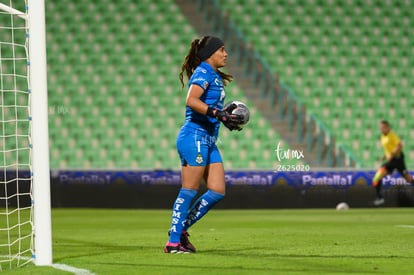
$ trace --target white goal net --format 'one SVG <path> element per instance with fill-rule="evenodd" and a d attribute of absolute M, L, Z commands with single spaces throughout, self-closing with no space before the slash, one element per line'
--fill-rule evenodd
<path fill-rule="evenodd" d="M 31 95 L 29 79 L 28 36 L 28 26 L 26 18 L 26 1 L 19 1 L 18 5 L 14 6 L 12 1 L 5 3 L 0 3 L 0 271 L 10 269 L 21 266 L 31 261 L 33 253 L 32 182 L 31 155 L 31 122 L 30 105 Z"/>

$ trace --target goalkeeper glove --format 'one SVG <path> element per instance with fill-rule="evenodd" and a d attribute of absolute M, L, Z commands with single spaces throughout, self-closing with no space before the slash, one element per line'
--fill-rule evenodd
<path fill-rule="evenodd" d="M 235 122 L 228 123 L 228 125 L 225 124 L 225 125 L 230 131 L 235 130 L 241 131 L 243 129 L 239 126 L 238 126 L 242 121 L 243 117 L 240 115 L 238 115 L 232 114 L 232 111 L 237 108 L 237 104 L 233 103 L 222 110 L 227 113 L 234 117 L 233 121 Z"/>
<path fill-rule="evenodd" d="M 239 132 L 242 128 L 238 126 L 242 121 L 242 117 L 239 115 L 231 114 L 231 111 L 238 107 L 234 104 L 236 106 L 232 106 L 233 104 L 226 108 L 225 110 L 221 111 L 215 108 L 208 107 L 207 111 L 207 115 L 215 118 L 222 122 L 230 131 L 234 130 L 238 130 Z"/>

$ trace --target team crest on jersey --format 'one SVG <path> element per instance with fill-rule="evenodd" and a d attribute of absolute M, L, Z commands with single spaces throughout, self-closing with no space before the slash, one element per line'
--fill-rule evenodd
<path fill-rule="evenodd" d="M 204 81 L 203 84 L 203 88 L 206 89 L 207 89 L 209 83 L 206 81 Z"/>
<path fill-rule="evenodd" d="M 196 162 L 199 164 L 201 164 L 203 162 L 203 158 L 201 154 L 199 152 L 196 158 Z"/>

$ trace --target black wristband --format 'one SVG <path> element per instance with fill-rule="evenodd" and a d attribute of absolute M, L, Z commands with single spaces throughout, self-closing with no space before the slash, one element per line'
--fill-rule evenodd
<path fill-rule="evenodd" d="M 211 117 L 215 118 L 217 113 L 217 109 L 210 107 L 208 107 L 206 115 L 210 116 Z"/>

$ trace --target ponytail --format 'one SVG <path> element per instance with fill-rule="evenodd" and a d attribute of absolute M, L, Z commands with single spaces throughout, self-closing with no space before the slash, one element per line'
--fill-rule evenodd
<path fill-rule="evenodd" d="M 192 41 L 190 48 L 187 54 L 181 67 L 181 70 L 179 76 L 180 82 L 184 88 L 184 73 L 188 80 L 190 79 L 196 68 L 200 65 L 203 60 L 200 58 L 200 54 L 205 59 L 209 57 L 209 51 L 206 58 L 205 51 L 205 47 L 210 41 L 214 41 L 216 43 L 222 43 L 220 39 L 210 36 L 205 36 L 200 39 L 196 39 Z M 223 72 L 217 69 L 217 73 L 222 77 L 223 81 L 223 85 L 226 85 L 233 80 L 233 76 L 229 74 Z M 217 44 L 214 46 L 217 47 Z M 216 41 L 219 40 L 220 42 Z"/>
<path fill-rule="evenodd" d="M 181 70 L 179 76 L 180 81 L 182 85 L 183 88 L 184 86 L 184 72 L 188 80 L 194 72 L 195 68 L 201 64 L 201 60 L 198 56 L 198 47 L 202 39 L 196 39 L 192 41 L 190 48 L 186 56 L 185 57 L 184 62 L 181 67 Z"/>

